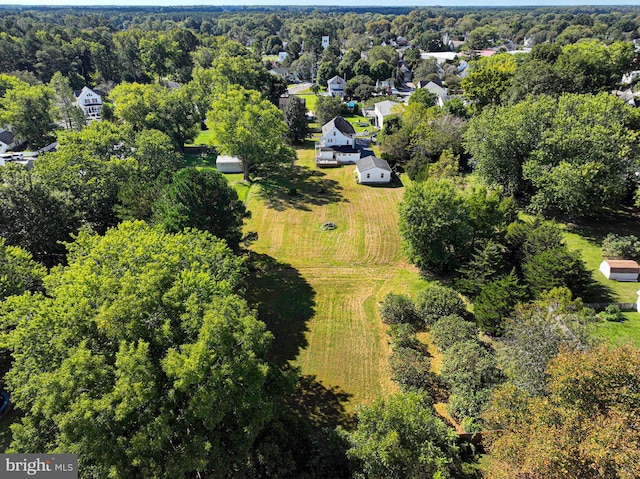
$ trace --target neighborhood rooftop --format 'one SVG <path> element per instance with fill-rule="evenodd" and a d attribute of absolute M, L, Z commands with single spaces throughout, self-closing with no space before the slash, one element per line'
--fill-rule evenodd
<path fill-rule="evenodd" d="M 338 130 L 345 135 L 355 135 L 355 130 L 353 126 L 343 118 L 341 116 L 337 116 L 327 123 L 322 127 L 322 132 L 323 136 L 329 133 L 334 127 Z"/>
<path fill-rule="evenodd" d="M 378 158 L 374 156 L 367 156 L 369 157 L 362 158 L 356 162 L 358 168 L 361 172 L 376 168 L 379 168 L 391 172 L 391 169 L 389 165 L 385 160 Z"/>

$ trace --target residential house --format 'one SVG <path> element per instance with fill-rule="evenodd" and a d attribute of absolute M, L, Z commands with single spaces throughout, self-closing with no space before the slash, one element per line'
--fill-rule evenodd
<path fill-rule="evenodd" d="M 421 58 L 424 60 L 431 58 L 435 58 L 438 64 L 440 65 L 448 61 L 452 61 L 456 59 L 458 55 L 454 52 L 421 52 Z"/>
<path fill-rule="evenodd" d="M 603 260 L 600 265 L 599 270 L 609 279 L 624 282 L 636 282 L 638 278 L 638 274 L 640 273 L 640 267 L 636 261 L 628 260 Z"/>
<path fill-rule="evenodd" d="M 78 105 L 83 109 L 85 116 L 88 120 L 100 120 L 100 116 L 102 104 L 101 96 L 96 92 L 85 86 L 82 90 L 76 90 L 74 92 Z"/>
<path fill-rule="evenodd" d="M 269 71 L 270 74 L 282 77 L 286 81 L 290 83 L 296 80 L 295 75 L 292 74 L 288 68 L 282 67 L 278 67 L 270 70 Z"/>
<path fill-rule="evenodd" d="M 328 89 L 329 93 L 332 97 L 336 97 L 336 96 L 340 97 L 344 96 L 344 89 L 346 85 L 346 81 L 341 77 L 336 75 L 327 81 Z"/>
<path fill-rule="evenodd" d="M 278 63 L 282 63 L 285 61 L 288 56 L 288 52 L 284 51 L 282 51 L 278 53 Z"/>
<path fill-rule="evenodd" d="M 328 36 L 322 36 L 321 41 L 322 48 L 325 49 L 329 46 L 330 42 L 330 37 Z"/>
<path fill-rule="evenodd" d="M 367 156 L 356 161 L 356 167 L 355 171 L 358 183 L 363 184 L 383 184 L 391 182 L 391 169 L 387 161 L 373 156 Z"/>
<path fill-rule="evenodd" d="M 397 92 L 394 81 L 392 80 L 378 80 L 376 81 L 376 85 L 375 87 L 376 91 L 381 92 L 387 95 L 391 95 L 395 92 Z"/>
<path fill-rule="evenodd" d="M 622 76 L 621 83 L 629 85 L 635 82 L 636 82 L 636 80 L 640 79 L 640 70 L 636 70 L 627 73 Z"/>
<path fill-rule="evenodd" d="M 376 119 L 376 124 L 379 129 L 383 129 L 384 118 L 393 115 L 401 114 L 405 108 L 402 104 L 389 100 L 384 100 L 386 101 L 379 102 L 374 105 L 374 111 Z"/>
<path fill-rule="evenodd" d="M 0 129 L 0 154 L 6 153 L 8 151 L 12 150 L 16 145 L 14 137 L 11 131 L 5 130 Z"/>
<path fill-rule="evenodd" d="M 438 105 L 442 106 L 444 102 L 449 98 L 448 91 L 441 81 L 437 80 L 431 80 L 424 82 L 420 82 L 419 87 L 425 89 L 434 94 L 438 97 Z"/>
<path fill-rule="evenodd" d="M 318 167 L 329 166 L 339 166 L 343 164 L 351 164 L 360 159 L 360 152 L 355 143 L 355 130 L 351 124 L 338 115 L 322 127 L 322 135 L 319 142 L 315 145 L 316 155 L 316 164 Z"/>

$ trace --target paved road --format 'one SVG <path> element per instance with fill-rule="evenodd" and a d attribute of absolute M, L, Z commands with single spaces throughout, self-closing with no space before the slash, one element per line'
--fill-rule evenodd
<path fill-rule="evenodd" d="M 306 82 L 307 83 L 302 83 L 298 84 L 288 87 L 288 92 L 290 95 L 298 93 L 311 87 L 312 83 Z"/>

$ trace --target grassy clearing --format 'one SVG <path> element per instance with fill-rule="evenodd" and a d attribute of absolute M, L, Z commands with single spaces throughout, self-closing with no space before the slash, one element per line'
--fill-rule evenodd
<path fill-rule="evenodd" d="M 414 293 L 425 284 L 415 269 L 405 263 L 400 244 L 397 205 L 402 196 L 403 188 L 368 187 L 355 184 L 354 166 L 322 170 L 316 170 L 313 160 L 314 150 L 308 147 L 298 151 L 298 160 L 293 178 L 259 182 L 248 192 L 247 205 L 253 214 L 245 229 L 258 232 L 259 237 L 250 249 L 262 258 L 276 263 L 273 267 L 281 272 L 268 282 L 270 267 L 258 271 L 259 286 L 270 284 L 267 293 L 255 300 L 260 311 L 271 311 L 273 317 L 265 318 L 275 335 L 274 351 L 280 360 L 287 360 L 300 367 L 302 371 L 329 389 L 339 391 L 349 402 L 347 410 L 351 411 L 356 404 L 367 402 L 396 390 L 389 378 L 386 359 L 389 349 L 385 327 L 378 316 L 377 304 L 390 291 Z M 337 230 L 323 231 L 321 227 L 327 220 L 337 224 Z M 277 284 L 281 276 L 292 288 L 280 288 Z M 296 195 L 290 195 L 294 187 Z"/>
<path fill-rule="evenodd" d="M 211 130 L 201 130 L 195 138 L 192 143 L 186 145 L 186 146 L 201 145 L 210 145 L 212 142 L 212 134 Z"/>
<path fill-rule="evenodd" d="M 596 324 L 594 334 L 598 337 L 605 339 L 616 345 L 630 341 L 635 347 L 640 348 L 640 313 L 634 312 L 623 312 L 625 320 L 622 322 L 617 322 L 603 321 Z"/>

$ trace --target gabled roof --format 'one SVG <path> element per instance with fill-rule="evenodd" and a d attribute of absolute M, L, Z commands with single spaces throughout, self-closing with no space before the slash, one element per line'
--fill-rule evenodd
<path fill-rule="evenodd" d="M 13 143 L 14 141 L 14 137 L 13 135 L 10 131 L 6 130 L 2 130 L 4 131 L 0 131 L 0 143 L 5 143 L 3 144 L 9 145 Z"/>
<path fill-rule="evenodd" d="M 74 90 L 74 95 L 77 97 L 81 96 L 85 91 L 88 91 L 93 93 L 97 96 L 100 96 L 97 92 L 91 89 L 86 86 L 85 86 L 80 90 Z"/>
<path fill-rule="evenodd" d="M 343 84 L 347 82 L 342 78 L 340 76 L 336 75 L 327 81 L 327 84 L 331 85 L 332 84 L 336 83 Z"/>
<path fill-rule="evenodd" d="M 327 135 L 334 127 L 342 133 L 347 136 L 352 136 L 356 134 L 355 130 L 352 125 L 343 118 L 341 116 L 337 116 L 327 123 L 322 127 L 322 132 L 323 136 Z"/>
<path fill-rule="evenodd" d="M 378 112 L 384 117 L 389 115 L 398 113 L 404 111 L 405 108 L 402 104 L 388 100 L 386 100 L 375 104 L 374 108 Z"/>
<path fill-rule="evenodd" d="M 391 169 L 387 161 L 373 156 L 368 156 L 359 160 L 355 162 L 357 169 L 361 172 L 377 168 L 382 169 L 391 173 Z"/>

